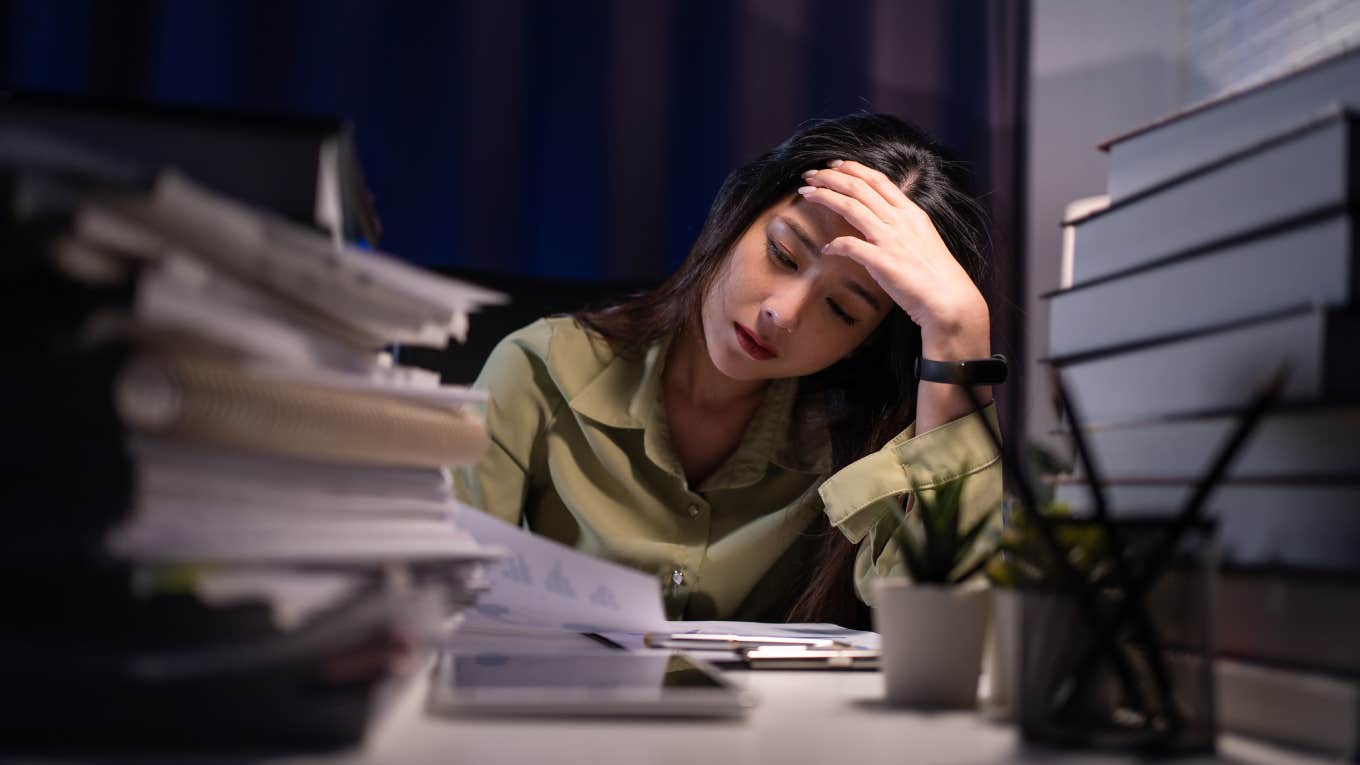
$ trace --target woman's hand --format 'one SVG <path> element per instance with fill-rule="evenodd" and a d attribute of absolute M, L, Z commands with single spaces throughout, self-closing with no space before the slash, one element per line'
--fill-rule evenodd
<path fill-rule="evenodd" d="M 939 359 L 987 356 L 989 313 L 982 295 L 941 238 L 929 216 L 883 173 L 853 161 L 837 161 L 827 168 L 805 172 L 806 185 L 798 190 L 806 200 L 836 212 L 864 236 L 841 236 L 826 244 L 823 253 L 848 257 L 861 264 L 886 293 L 921 327 L 927 357 Z"/>
<path fill-rule="evenodd" d="M 990 353 L 989 313 L 984 298 L 942 240 L 930 217 L 882 173 L 854 161 L 835 161 L 830 168 L 807 172 L 804 177 L 808 185 L 798 189 L 805 199 L 836 212 L 864 236 L 841 236 L 826 244 L 823 253 L 848 257 L 865 267 L 870 275 L 922 330 L 922 356 L 936 360 L 956 360 L 987 357 Z M 917 388 L 915 432 L 919 434 L 969 413 L 973 406 L 961 390 L 952 385 L 922 381 Z M 991 388 L 980 386 L 974 390 L 981 402 L 991 401 Z"/>

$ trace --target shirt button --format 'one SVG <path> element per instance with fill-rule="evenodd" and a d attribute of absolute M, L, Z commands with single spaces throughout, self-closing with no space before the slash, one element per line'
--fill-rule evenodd
<path fill-rule="evenodd" d="M 677 569 L 671 573 L 671 582 L 677 587 L 681 586 L 684 581 L 684 574 L 681 570 Z"/>
<path fill-rule="evenodd" d="M 699 516 L 700 511 L 698 507 L 694 505 L 690 505 L 687 509 L 688 514 L 692 518 Z"/>

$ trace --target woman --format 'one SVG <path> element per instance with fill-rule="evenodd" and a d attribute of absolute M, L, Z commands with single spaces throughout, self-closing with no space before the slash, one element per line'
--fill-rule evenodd
<path fill-rule="evenodd" d="M 961 388 L 914 378 L 916 356 L 940 362 L 983 359 L 990 353 L 988 308 L 973 280 L 982 265 L 977 206 L 960 191 L 938 148 L 924 133 L 889 115 L 858 114 L 806 125 L 778 147 L 727 177 L 686 263 L 657 289 L 604 309 L 542 320 L 508 336 L 492 353 L 477 383 L 491 392 L 487 420 L 493 444 L 482 462 L 459 472 L 457 486 L 464 501 L 576 548 L 660 575 L 670 618 L 817 621 L 863 625 L 870 580 L 902 571 L 887 502 L 963 479 L 966 516 L 996 512 L 1001 498 L 1000 464 L 984 427 L 996 427 L 992 406 L 974 414 Z M 978 386 L 979 399 L 990 402 L 990 388 Z"/>

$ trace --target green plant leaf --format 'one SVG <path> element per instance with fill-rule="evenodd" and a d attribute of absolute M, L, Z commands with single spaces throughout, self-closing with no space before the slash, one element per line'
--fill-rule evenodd
<path fill-rule="evenodd" d="M 909 513 L 894 505 L 892 511 L 899 522 L 894 534 L 902 553 L 903 562 L 914 580 L 923 583 L 950 584 L 961 580 L 952 575 L 958 567 L 966 564 L 968 568 L 964 576 L 972 576 L 982 569 L 994 557 L 997 545 L 990 544 L 991 549 L 979 550 L 989 525 L 990 513 L 963 528 L 962 500 L 965 480 L 961 478 L 932 490 L 921 490 L 913 483 L 907 496 L 912 505 Z"/>
<path fill-rule="evenodd" d="M 1016 567 L 995 551 L 985 560 L 986 577 L 995 587 L 1016 588 L 1019 583 L 1019 576 Z"/>
<path fill-rule="evenodd" d="M 962 535 L 956 548 L 956 556 L 952 564 L 956 566 L 968 557 L 983 532 L 988 527 L 989 517 L 984 515 L 980 518 L 969 528 Z"/>
<path fill-rule="evenodd" d="M 954 574 L 949 577 L 949 583 L 954 584 L 961 583 L 966 581 L 988 565 L 992 556 L 985 556 L 975 562 L 960 573 Z"/>
<path fill-rule="evenodd" d="M 914 499 L 914 508 L 912 512 L 920 521 L 923 535 L 922 565 L 927 569 L 924 581 L 938 582 L 940 579 L 936 573 L 938 571 L 939 549 L 941 542 L 934 520 L 935 516 L 933 506 L 913 485 L 911 495 Z"/>
<path fill-rule="evenodd" d="M 913 581 L 921 582 L 928 581 L 928 571 L 916 542 L 909 533 L 908 517 L 895 503 L 890 501 L 889 507 L 897 522 L 894 532 L 894 537 L 897 541 L 903 557 L 903 561 Z"/>
<path fill-rule="evenodd" d="M 921 583 L 935 583 L 932 572 L 920 550 L 917 549 L 914 541 L 904 526 L 899 528 L 897 535 L 899 546 L 903 556 L 903 561 L 911 575 L 913 581 Z"/>

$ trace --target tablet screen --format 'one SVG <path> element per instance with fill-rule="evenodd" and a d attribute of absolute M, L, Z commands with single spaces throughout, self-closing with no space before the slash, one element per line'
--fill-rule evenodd
<path fill-rule="evenodd" d="M 441 658 L 432 687 L 431 706 L 437 711 L 554 714 L 700 714 L 727 715 L 750 705 L 750 696 L 723 679 L 716 671 L 680 654 L 630 654 L 621 652 L 563 655 L 546 654 L 446 653 Z"/>
<path fill-rule="evenodd" d="M 453 655 L 449 678 L 456 688 L 469 689 L 542 687 L 547 688 L 641 688 L 661 690 L 667 688 L 726 688 L 720 679 L 703 671 L 692 661 L 681 655 L 639 655 L 617 654 L 579 655 L 485 654 Z"/>

